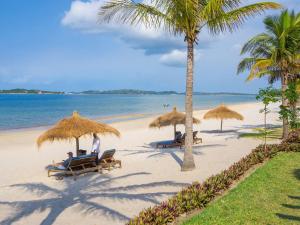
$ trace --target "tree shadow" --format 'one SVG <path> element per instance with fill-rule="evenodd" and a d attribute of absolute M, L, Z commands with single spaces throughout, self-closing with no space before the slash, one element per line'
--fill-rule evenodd
<path fill-rule="evenodd" d="M 161 197 L 170 196 L 175 194 L 175 192 L 162 191 L 156 192 L 151 192 L 151 188 L 157 188 L 161 189 L 168 186 L 177 187 L 182 187 L 188 185 L 187 183 L 182 183 L 170 181 L 153 182 L 123 186 L 111 187 L 114 182 L 133 177 L 138 180 L 139 176 L 149 175 L 151 173 L 142 172 L 137 173 L 132 173 L 120 176 L 114 177 L 107 175 L 84 176 L 75 181 L 71 178 L 65 178 L 63 181 L 65 184 L 63 189 L 54 188 L 41 183 L 22 183 L 9 186 L 11 188 L 20 189 L 31 193 L 42 198 L 45 195 L 55 197 L 48 197 L 37 200 L 15 201 L 0 201 L 0 206 L 8 206 L 13 208 L 13 213 L 7 216 L 4 220 L 0 221 L 1 225 L 9 225 L 32 214 L 37 211 L 42 212 L 46 210 L 50 210 L 46 217 L 42 220 L 41 225 L 48 225 L 53 224 L 58 217 L 65 211 L 63 210 L 73 207 L 78 207 L 79 211 L 84 214 L 97 213 L 109 218 L 110 220 L 125 222 L 129 220 L 129 216 L 121 212 L 114 208 L 105 205 L 101 199 L 112 199 L 115 201 L 125 202 L 136 201 L 148 202 L 150 204 L 158 204 Z M 94 201 L 98 199 L 97 203 Z"/>
<path fill-rule="evenodd" d="M 279 213 L 276 213 L 277 216 L 281 219 L 290 220 L 300 222 L 300 217 L 296 216 L 283 214 Z"/>
<path fill-rule="evenodd" d="M 264 128 L 265 125 L 263 124 L 258 124 L 256 125 L 246 125 L 236 126 L 237 129 L 253 129 L 260 128 Z M 266 124 L 268 129 L 272 129 L 281 128 L 281 125 L 267 124 Z"/>
<path fill-rule="evenodd" d="M 287 208 L 294 209 L 300 209 L 300 204 L 299 206 L 295 205 L 286 204 L 282 204 L 282 206 Z"/>
<path fill-rule="evenodd" d="M 293 173 L 296 179 L 297 178 L 299 181 L 300 179 L 300 169 L 294 169 Z"/>
<path fill-rule="evenodd" d="M 235 128 L 237 129 L 223 130 L 224 131 L 216 130 L 202 130 L 201 133 L 212 134 L 216 137 L 223 137 L 226 139 L 224 140 L 233 139 L 239 139 L 241 135 L 245 133 L 246 132 L 241 132 L 239 128 Z"/>
<path fill-rule="evenodd" d="M 230 130 L 222 130 L 224 131 L 218 130 L 202 130 L 201 133 L 212 134 L 224 134 L 233 133 L 237 131 L 238 130 L 232 129 Z"/>
<path fill-rule="evenodd" d="M 300 200 L 300 196 L 294 196 L 288 195 L 289 198 L 293 199 Z"/>
<path fill-rule="evenodd" d="M 281 213 L 276 213 L 277 216 L 281 219 L 295 221 L 300 222 L 300 216 L 290 215 L 285 214 Z M 298 210 L 300 209 L 300 205 L 285 204 L 281 204 L 283 207 L 294 210 Z M 289 198 L 296 200 L 300 200 L 300 196 L 292 196 L 288 195 Z"/>
<path fill-rule="evenodd" d="M 179 166 L 182 166 L 183 161 L 182 160 L 178 155 L 178 153 L 183 153 L 185 149 L 177 147 L 175 148 L 154 148 L 152 147 L 154 142 L 152 143 L 151 143 L 147 146 L 139 146 L 148 149 L 139 149 L 135 150 L 125 149 L 121 151 L 124 152 L 128 152 L 124 155 L 128 156 L 133 155 L 138 155 L 143 154 L 147 155 L 147 158 L 152 158 L 166 156 L 170 156 L 176 161 Z M 193 146 L 193 154 L 196 155 L 200 155 L 202 154 L 199 150 L 198 146 Z"/>

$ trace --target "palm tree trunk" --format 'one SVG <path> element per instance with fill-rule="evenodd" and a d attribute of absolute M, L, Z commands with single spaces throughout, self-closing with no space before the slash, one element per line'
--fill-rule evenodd
<path fill-rule="evenodd" d="M 185 131 L 186 135 L 185 140 L 185 149 L 183 163 L 181 169 L 183 171 L 189 171 L 194 169 L 195 167 L 194 159 L 192 150 L 193 140 L 193 106 L 192 102 L 193 92 L 193 75 L 194 53 L 194 42 L 190 39 L 188 37 L 187 44 L 187 64 L 186 85 L 186 89 L 185 110 L 186 114 Z"/>
<path fill-rule="evenodd" d="M 284 73 L 281 77 L 282 93 L 282 106 L 285 108 L 289 107 L 288 106 L 288 100 L 285 95 L 285 93 L 288 87 L 288 80 L 287 75 L 286 77 Z M 283 139 L 288 137 L 288 118 L 283 118 L 283 132 L 282 137 Z"/>
<path fill-rule="evenodd" d="M 76 138 L 76 156 L 79 156 L 79 138 Z"/>

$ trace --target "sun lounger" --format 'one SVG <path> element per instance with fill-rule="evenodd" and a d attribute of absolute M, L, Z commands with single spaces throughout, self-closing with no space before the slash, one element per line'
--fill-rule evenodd
<path fill-rule="evenodd" d="M 111 170 L 111 169 L 116 167 L 120 168 L 122 167 L 121 160 L 118 160 L 114 159 L 114 155 L 116 151 L 115 149 L 110 149 L 112 150 L 108 150 L 104 151 L 100 159 L 99 160 L 99 164 L 101 172 L 104 169 Z"/>
<path fill-rule="evenodd" d="M 171 148 L 180 147 L 180 149 L 183 145 L 183 143 L 178 141 L 172 140 L 168 141 L 165 141 L 159 142 L 156 144 L 156 148 Z"/>
<path fill-rule="evenodd" d="M 48 177 L 52 176 L 49 174 L 54 173 L 58 173 L 61 175 L 69 175 L 76 176 L 76 175 L 84 173 L 98 170 L 98 168 L 96 164 L 96 156 L 94 155 L 84 155 L 86 156 L 75 157 L 69 162 L 68 166 L 64 168 L 58 165 L 62 165 L 60 164 L 55 164 L 48 166 Z"/>
<path fill-rule="evenodd" d="M 156 147 L 159 148 L 171 148 L 180 147 L 180 149 L 183 145 L 184 147 L 185 139 L 186 134 L 184 133 L 180 138 L 176 138 L 176 140 L 167 141 L 163 141 L 156 144 Z M 193 144 L 197 144 L 202 143 L 202 138 L 197 137 L 198 131 L 194 131 L 193 134 Z"/>

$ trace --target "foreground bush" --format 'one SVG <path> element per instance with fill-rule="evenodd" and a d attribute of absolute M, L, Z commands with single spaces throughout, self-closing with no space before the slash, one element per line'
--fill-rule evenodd
<path fill-rule="evenodd" d="M 279 152 L 300 152 L 300 143 L 290 143 L 284 142 L 280 144 L 267 145 L 266 149 L 263 145 L 259 146 L 246 156 L 236 163 L 235 163 L 227 169 L 216 175 L 212 176 L 202 183 L 196 182 L 184 189 L 168 200 L 156 206 L 144 210 L 136 217 L 129 221 L 128 225 L 160 225 L 167 224 L 174 221 L 178 217 L 183 214 L 188 213 L 194 210 L 203 208 L 217 196 L 221 194 L 228 189 L 233 183 L 241 178 L 250 168 L 275 156 Z"/>
<path fill-rule="evenodd" d="M 283 143 L 300 143 L 300 129 L 296 129 L 296 130 L 291 131 L 286 139 L 283 140 Z"/>

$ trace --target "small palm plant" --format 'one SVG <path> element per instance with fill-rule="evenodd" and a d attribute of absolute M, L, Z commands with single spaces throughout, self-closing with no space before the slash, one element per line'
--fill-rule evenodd
<path fill-rule="evenodd" d="M 298 14 L 284 10 L 279 16 L 269 16 L 264 19 L 264 21 L 266 32 L 257 35 L 249 40 L 242 48 L 241 54 L 249 53 L 251 57 L 244 58 L 240 63 L 238 67 L 238 73 L 241 73 L 247 70 L 251 71 L 246 79 L 249 81 L 255 78 L 259 78 L 268 75 L 270 83 L 272 83 L 277 80 L 281 80 L 282 96 L 282 108 L 288 108 L 289 102 L 285 94 L 288 88 L 288 83 L 295 80 L 298 72 L 299 74 L 300 44 L 300 12 Z M 283 116 L 283 138 L 286 138 L 288 134 L 288 119 Z"/>
<path fill-rule="evenodd" d="M 263 130 L 264 136 L 264 143 L 266 148 L 267 134 L 268 134 L 267 125 L 267 114 L 271 113 L 268 107 L 271 103 L 273 103 L 278 102 L 277 91 L 270 86 L 264 89 L 260 89 L 258 94 L 256 97 L 257 100 L 261 100 L 264 105 L 264 108 L 259 112 L 264 113 L 264 132 Z"/>
<path fill-rule="evenodd" d="M 184 40 L 187 44 L 187 62 L 185 107 L 186 117 L 185 130 L 186 132 L 184 157 L 182 167 L 182 171 L 193 170 L 195 167 L 192 151 L 193 138 L 192 134 L 193 130 L 193 105 L 192 101 L 193 91 L 194 50 L 194 45 L 198 43 L 198 39 L 201 32 L 206 28 L 211 34 L 218 34 L 227 30 L 231 32 L 235 30 L 247 19 L 263 12 L 268 9 L 276 9 L 281 7 L 279 4 L 271 2 L 264 2 L 242 6 L 242 0 L 154 0 L 140 1 L 136 2 L 132 0 L 109 0 L 101 9 L 99 13 L 100 20 L 108 22 L 114 21 L 132 25 L 144 24 L 148 28 L 160 29 L 164 30 L 172 35 L 178 35 L 183 36 Z"/>

